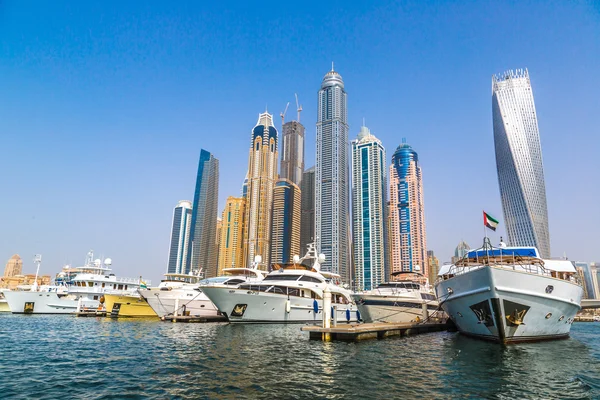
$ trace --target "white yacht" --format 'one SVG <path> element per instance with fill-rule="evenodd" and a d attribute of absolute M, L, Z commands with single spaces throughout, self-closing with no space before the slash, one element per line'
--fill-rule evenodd
<path fill-rule="evenodd" d="M 408 323 L 417 323 L 429 320 L 430 316 L 439 309 L 439 304 L 432 290 L 428 284 L 422 284 L 422 279 L 408 280 L 404 280 L 382 283 L 372 290 L 352 294 L 352 297 L 356 304 L 363 320 L 367 322 Z M 405 275 L 404 279 L 407 274 L 395 274 L 398 275 Z"/>
<path fill-rule="evenodd" d="M 82 311 L 102 309 L 102 294 L 107 293 L 135 293 L 140 286 L 141 279 L 115 277 L 109 266 L 113 263 L 109 257 L 104 260 L 93 259 L 93 252 L 89 251 L 85 265 L 74 269 L 76 273 L 74 278 L 70 280 L 70 285 L 48 286 L 39 287 L 34 283 L 30 290 L 5 292 L 5 297 L 13 314 L 68 314 Z M 40 258 L 36 261 L 39 270 Z"/>
<path fill-rule="evenodd" d="M 317 257 L 314 245 L 310 244 L 308 253 L 301 259 L 296 256 L 293 264 L 287 265 L 274 265 L 273 270 L 260 282 L 248 282 L 240 284 L 236 287 L 226 287 L 208 284 L 200 285 L 201 289 L 223 314 L 227 316 L 231 323 L 247 322 L 262 323 L 321 323 L 323 314 L 323 293 L 325 288 L 330 289 L 332 308 L 335 312 L 335 318 L 339 321 L 355 322 L 358 318 L 358 311 L 351 298 L 350 291 L 338 285 L 340 279 L 339 275 L 321 271 L 319 266 L 324 260 L 324 254 Z M 315 262 L 312 268 L 300 263 L 315 258 Z"/>
<path fill-rule="evenodd" d="M 498 248 L 492 247 L 487 237 L 481 249 L 469 251 L 465 257 L 452 265 L 441 266 L 435 286 L 438 301 L 462 334 L 502 343 L 509 343 L 564 338 L 568 337 L 572 323 L 576 314 L 580 309 L 583 290 L 572 262 L 565 260 L 542 260 L 536 248 L 532 247 L 508 247 L 502 242 Z"/>
<path fill-rule="evenodd" d="M 194 275 L 180 274 L 165 274 L 165 279 L 161 281 L 158 287 L 152 288 L 140 289 L 139 292 L 158 316 L 161 317 L 173 315 L 208 316 L 219 315 L 219 311 L 198 286 L 201 279 L 201 274 Z M 210 278 L 202 280 L 203 285 L 220 285 L 227 288 L 247 281 L 256 282 L 261 280 L 267 272 L 252 268 L 228 268 L 223 271 L 224 275 L 219 277 Z"/>

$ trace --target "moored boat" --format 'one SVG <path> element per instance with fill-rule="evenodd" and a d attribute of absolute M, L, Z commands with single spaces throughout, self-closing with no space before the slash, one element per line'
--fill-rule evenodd
<path fill-rule="evenodd" d="M 150 306 L 146 300 L 138 294 L 113 294 L 107 293 L 103 295 L 104 305 L 108 316 L 113 317 L 145 318 L 159 317 Z"/>
<path fill-rule="evenodd" d="M 352 297 L 356 304 L 362 318 L 366 322 L 407 323 L 418 323 L 430 320 L 430 316 L 439 309 L 439 304 L 433 292 L 427 284 L 423 285 L 419 280 L 404 279 L 400 281 L 394 281 L 380 284 L 374 289 L 367 291 L 352 294 Z"/>
<path fill-rule="evenodd" d="M 296 255 L 294 264 L 284 265 L 273 265 L 273 270 L 261 282 L 253 283 L 242 283 L 235 287 L 223 287 L 215 285 L 200 285 L 201 289 L 208 297 L 227 318 L 232 323 L 321 323 L 323 315 L 323 297 L 326 289 L 330 291 L 333 316 L 337 321 L 355 322 L 358 318 L 358 312 L 350 296 L 350 291 L 339 285 L 340 281 L 340 275 L 325 272 L 320 270 L 320 265 L 324 260 L 323 254 L 317 257 L 314 245 L 310 244 L 308 253 L 300 260 Z M 315 259 L 313 267 L 303 265 L 302 261 Z"/>
<path fill-rule="evenodd" d="M 572 262 L 565 260 L 542 260 L 536 248 L 532 247 L 508 247 L 502 242 L 498 248 L 492 247 L 486 237 L 483 248 L 469 251 L 464 258 L 452 265 L 445 265 L 441 267 L 435 287 L 439 303 L 455 324 L 460 332 L 466 335 L 501 343 L 511 343 L 565 338 L 569 336 L 571 325 L 580 308 L 583 290 Z"/>

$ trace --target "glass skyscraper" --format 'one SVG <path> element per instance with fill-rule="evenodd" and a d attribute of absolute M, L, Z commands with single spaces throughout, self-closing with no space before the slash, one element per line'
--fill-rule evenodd
<path fill-rule="evenodd" d="M 283 264 L 292 262 L 294 255 L 300 255 L 300 240 L 301 196 L 299 187 L 290 180 L 280 178 L 275 185 L 273 196 L 272 227 L 271 250 L 271 263 Z"/>
<path fill-rule="evenodd" d="M 509 246 L 536 246 L 543 258 L 551 257 L 547 206 L 541 146 L 533 94 L 527 69 L 506 72 L 492 77 L 492 104 L 494 139 L 498 179 Z"/>
<path fill-rule="evenodd" d="M 182 274 L 189 270 L 188 265 L 188 251 L 190 247 L 190 232 L 192 216 L 192 202 L 187 200 L 180 200 L 174 209 L 173 214 L 172 229 L 167 273 L 175 273 Z"/>
<path fill-rule="evenodd" d="M 306 253 L 308 244 L 314 242 L 315 238 L 315 167 L 312 167 L 304 171 L 301 183 L 301 225 L 300 256 L 302 256 Z"/>
<path fill-rule="evenodd" d="M 216 276 L 217 272 L 216 235 L 216 230 L 218 214 L 218 194 L 219 162 L 210 152 L 201 149 L 194 195 L 190 237 L 191 235 L 191 245 L 188 251 L 188 263 L 187 268 L 184 273 L 203 270 L 205 277 Z"/>
<path fill-rule="evenodd" d="M 390 168 L 389 244 L 390 248 L 390 273 L 399 272 L 418 272 L 428 277 L 428 264 L 425 227 L 422 174 L 417 153 L 407 144 L 403 141 L 392 156 L 392 164 Z"/>
<path fill-rule="evenodd" d="M 347 98 L 342 77 L 333 69 L 324 76 L 318 95 L 317 126 L 316 158 L 315 195 L 315 233 L 316 250 L 326 255 L 326 259 L 322 266 L 323 270 L 340 274 L 344 282 L 350 282 L 351 274 L 349 247 L 349 220 L 348 141 L 347 104 Z"/>
<path fill-rule="evenodd" d="M 353 231 L 354 273 L 354 290 L 371 290 L 387 280 L 386 267 L 386 211 L 387 199 L 386 154 L 380 140 L 371 134 L 368 128 L 363 126 L 356 140 L 351 142 L 352 162 L 352 197 Z"/>

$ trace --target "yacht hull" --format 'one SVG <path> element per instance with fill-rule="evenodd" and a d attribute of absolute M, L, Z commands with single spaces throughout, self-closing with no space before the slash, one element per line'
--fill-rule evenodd
<path fill-rule="evenodd" d="M 219 315 L 218 310 L 205 294 L 196 290 L 182 289 L 161 290 L 157 288 L 150 288 L 138 291 L 159 318 L 169 315 L 174 315 L 176 307 L 179 307 L 178 315 L 189 314 L 191 316 L 214 316 Z"/>
<path fill-rule="evenodd" d="M 510 343 L 566 338 L 569 334 L 574 317 L 579 310 L 583 291 L 581 287 L 571 282 L 542 275 L 538 275 L 500 267 L 484 266 L 436 283 L 436 293 L 441 306 L 455 324 L 460 332 L 466 335 L 505 344 Z"/>
<path fill-rule="evenodd" d="M 0 300 L 0 312 L 11 312 L 11 310 L 8 304 L 5 300 Z"/>
<path fill-rule="evenodd" d="M 419 299 L 400 296 L 390 296 L 359 294 L 353 294 L 352 297 L 356 303 L 362 319 L 368 323 L 375 322 L 398 323 L 418 323 L 423 321 L 439 308 L 437 301 Z M 424 313 L 423 306 L 427 307 L 427 314 Z"/>
<path fill-rule="evenodd" d="M 154 311 L 142 297 L 138 296 L 106 294 L 104 304 L 108 314 L 111 317 L 157 317 L 157 315 Z"/>
<path fill-rule="evenodd" d="M 71 297 L 65 296 L 60 297 L 56 292 L 36 292 L 14 291 L 3 292 L 10 309 L 13 314 L 71 314 L 77 312 L 78 300 Z"/>
<path fill-rule="evenodd" d="M 314 311 L 314 299 L 310 298 L 291 296 L 288 303 L 288 296 L 262 292 L 256 292 L 243 289 L 216 287 L 203 287 L 202 289 L 220 311 L 228 317 L 229 322 L 234 323 L 322 323 L 323 309 L 323 300 L 317 300 L 318 313 Z M 351 304 L 331 304 L 337 309 L 335 316 L 338 322 L 357 322 L 357 307 Z M 348 315 L 346 310 L 350 311 Z"/>

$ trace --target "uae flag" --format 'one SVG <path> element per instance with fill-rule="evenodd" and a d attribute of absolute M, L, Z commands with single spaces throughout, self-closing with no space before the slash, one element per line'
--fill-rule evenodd
<path fill-rule="evenodd" d="M 483 211 L 484 225 L 488 228 L 494 231 L 495 231 L 497 226 L 499 222 L 490 215 Z"/>

